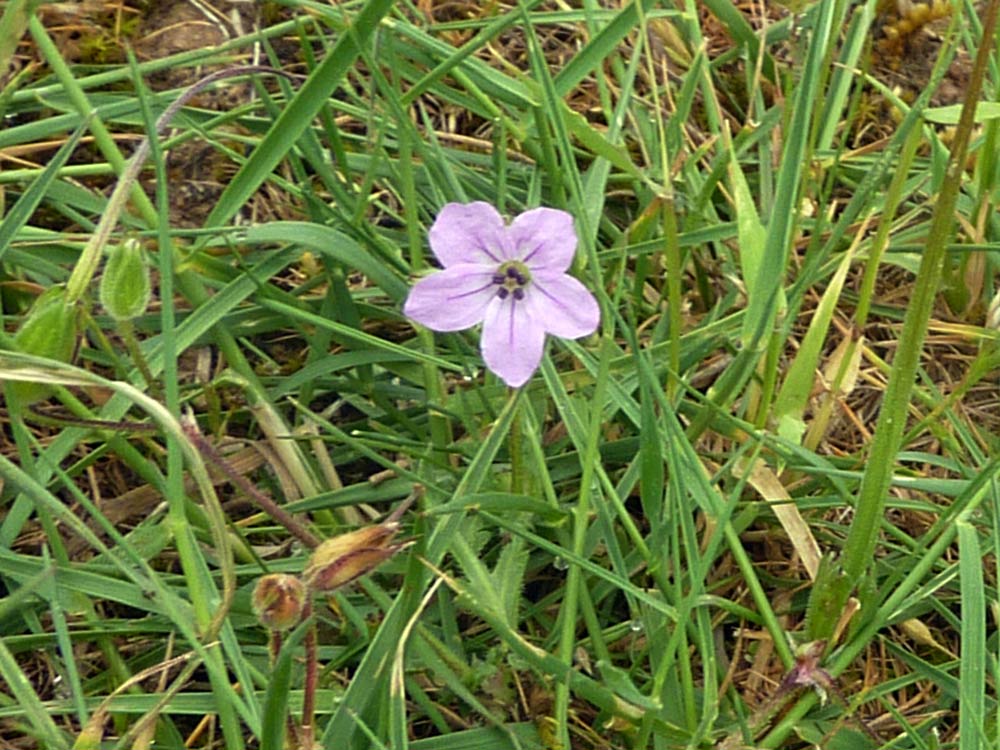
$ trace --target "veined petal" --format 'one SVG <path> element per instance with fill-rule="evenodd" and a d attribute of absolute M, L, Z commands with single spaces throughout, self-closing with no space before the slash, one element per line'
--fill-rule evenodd
<path fill-rule="evenodd" d="M 545 333 L 543 326 L 532 318 L 525 301 L 515 301 L 512 295 L 503 300 L 496 296 L 487 306 L 483 323 L 481 345 L 483 357 L 487 367 L 511 387 L 518 387 L 528 381 L 539 365 L 543 353 Z"/>
<path fill-rule="evenodd" d="M 562 273 L 568 269 L 573 258 L 578 243 L 572 216 L 564 211 L 548 208 L 536 208 L 520 214 L 507 229 L 507 242 L 515 253 L 512 257 L 524 262 L 533 273 L 537 270 Z"/>
<path fill-rule="evenodd" d="M 528 308 L 531 318 L 541 322 L 548 333 L 565 338 L 577 338 L 591 334 L 596 330 L 600 320 L 600 308 L 592 293 L 576 279 L 566 274 L 543 273 L 534 275 L 531 285 L 526 291 L 524 302 Z"/>
<path fill-rule="evenodd" d="M 471 327 L 483 319 L 488 304 L 496 297 L 497 287 L 493 280 L 495 267 L 481 264 L 461 263 L 434 273 L 417 281 L 411 290 L 403 308 L 404 314 L 429 328 L 439 331 L 456 331 Z"/>
<path fill-rule="evenodd" d="M 434 254 L 445 268 L 461 263 L 477 263 L 498 265 L 506 259 L 504 249 L 506 227 L 502 218 L 495 208 L 489 204 L 481 201 L 467 204 L 449 203 L 443 207 L 429 231 L 429 244 Z"/>

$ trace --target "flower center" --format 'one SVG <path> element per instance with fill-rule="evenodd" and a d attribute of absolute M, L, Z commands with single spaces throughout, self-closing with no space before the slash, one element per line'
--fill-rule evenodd
<path fill-rule="evenodd" d="M 507 261 L 499 267 L 492 280 L 498 286 L 497 295 L 500 299 L 505 299 L 509 296 L 518 301 L 523 299 L 525 295 L 525 288 L 530 284 L 531 274 L 527 267 L 521 261 Z"/>

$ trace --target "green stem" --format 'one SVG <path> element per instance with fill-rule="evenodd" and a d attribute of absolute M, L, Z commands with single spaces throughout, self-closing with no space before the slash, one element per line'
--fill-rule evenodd
<path fill-rule="evenodd" d="M 302 739 L 301 746 L 307 750 L 311 750 L 314 746 L 315 729 L 314 722 L 316 691 L 318 683 L 318 657 L 316 624 L 313 615 L 311 599 L 307 599 L 306 605 L 303 611 L 303 619 L 312 619 L 305 637 L 305 677 L 303 695 L 302 722 Z"/>
<path fill-rule="evenodd" d="M 508 437 L 511 468 L 511 491 L 516 494 L 526 494 L 527 489 L 525 485 L 524 462 L 522 446 L 523 437 L 522 430 L 522 411 L 524 407 L 522 400 L 512 418 L 510 431 Z"/>
<path fill-rule="evenodd" d="M 130 319 L 119 322 L 119 332 L 125 343 L 128 352 L 151 392 L 158 393 L 156 381 L 149 366 L 148 362 L 141 349 L 134 324 Z"/>
<path fill-rule="evenodd" d="M 599 442 L 602 435 L 603 406 L 609 378 L 610 361 L 614 347 L 610 335 L 605 335 L 601 341 L 599 370 L 591 405 L 590 422 L 585 449 L 582 455 L 582 468 L 578 499 L 572 514 L 572 552 L 578 558 L 585 557 L 586 539 L 590 521 L 591 502 L 595 487 L 595 472 L 600 465 Z M 576 646 L 577 616 L 581 592 L 587 583 L 581 567 L 572 564 L 567 573 L 566 592 L 559 615 L 560 633 L 557 657 L 567 668 L 571 667 Z M 555 719 L 562 733 L 562 741 L 568 745 L 570 681 L 566 680 L 556 685 Z"/>
<path fill-rule="evenodd" d="M 904 142 L 895 172 L 886 194 L 885 206 L 871 247 L 865 269 L 855 315 L 857 330 L 863 330 L 867 322 L 871 304 L 874 297 L 878 271 L 884 252 L 888 245 L 890 233 L 897 209 L 902 200 L 906 180 L 918 146 L 922 140 L 923 130 L 918 124 L 911 128 Z"/>
<path fill-rule="evenodd" d="M 667 380 L 666 393 L 668 401 L 673 402 L 680 388 L 681 352 L 681 337 L 684 329 L 683 314 L 684 303 L 682 285 L 683 263 L 678 234 L 678 223 L 674 199 L 672 193 L 663 201 L 663 223 L 668 299 L 668 312 L 670 324 L 668 349 L 670 369 Z"/>

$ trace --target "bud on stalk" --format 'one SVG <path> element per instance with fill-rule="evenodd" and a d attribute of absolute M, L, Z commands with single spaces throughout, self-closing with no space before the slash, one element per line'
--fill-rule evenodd
<path fill-rule="evenodd" d="M 272 631 L 284 631 L 292 628 L 301 620 L 306 601 L 305 586 L 297 577 L 287 574 L 268 574 L 258 580 L 252 596 L 253 611 L 263 626 Z"/>
<path fill-rule="evenodd" d="M 67 363 L 71 361 L 78 343 L 79 317 L 77 307 L 66 300 L 66 291 L 62 286 L 48 290 L 38 297 L 21 326 L 14 336 L 14 347 L 18 351 Z M 8 397 L 22 406 L 28 406 L 50 396 L 51 389 L 43 383 L 28 382 L 8 383 Z"/>

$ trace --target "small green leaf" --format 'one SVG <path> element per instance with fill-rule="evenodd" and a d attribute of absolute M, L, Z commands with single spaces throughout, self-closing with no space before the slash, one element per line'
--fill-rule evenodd
<path fill-rule="evenodd" d="M 948 106 L 930 108 L 924 111 L 924 119 L 933 123 L 947 125 L 957 125 L 963 107 L 962 103 Z M 978 102 L 973 122 L 980 124 L 989 120 L 1000 118 L 1000 102 Z"/>
<path fill-rule="evenodd" d="M 482 510 L 491 512 L 506 513 L 527 512 L 547 521 L 553 522 L 563 520 L 568 513 L 541 500 L 520 494 L 496 492 L 467 494 L 428 510 L 426 515 L 433 516 Z"/>
<path fill-rule="evenodd" d="M 661 704 L 656 700 L 642 693 L 632 681 L 627 672 L 603 660 L 599 660 L 596 665 L 600 672 L 602 681 L 617 695 L 632 704 L 651 711 L 657 711 L 662 708 Z"/>
<path fill-rule="evenodd" d="M 800 424 L 803 431 L 805 427 L 803 417 L 815 380 L 815 374 L 820 365 L 820 361 L 844 283 L 851 265 L 853 252 L 847 251 L 813 315 L 807 332 L 788 370 L 783 384 L 774 402 L 773 413 L 783 428 L 779 434 L 797 443 L 802 433 L 795 434 Z"/>

